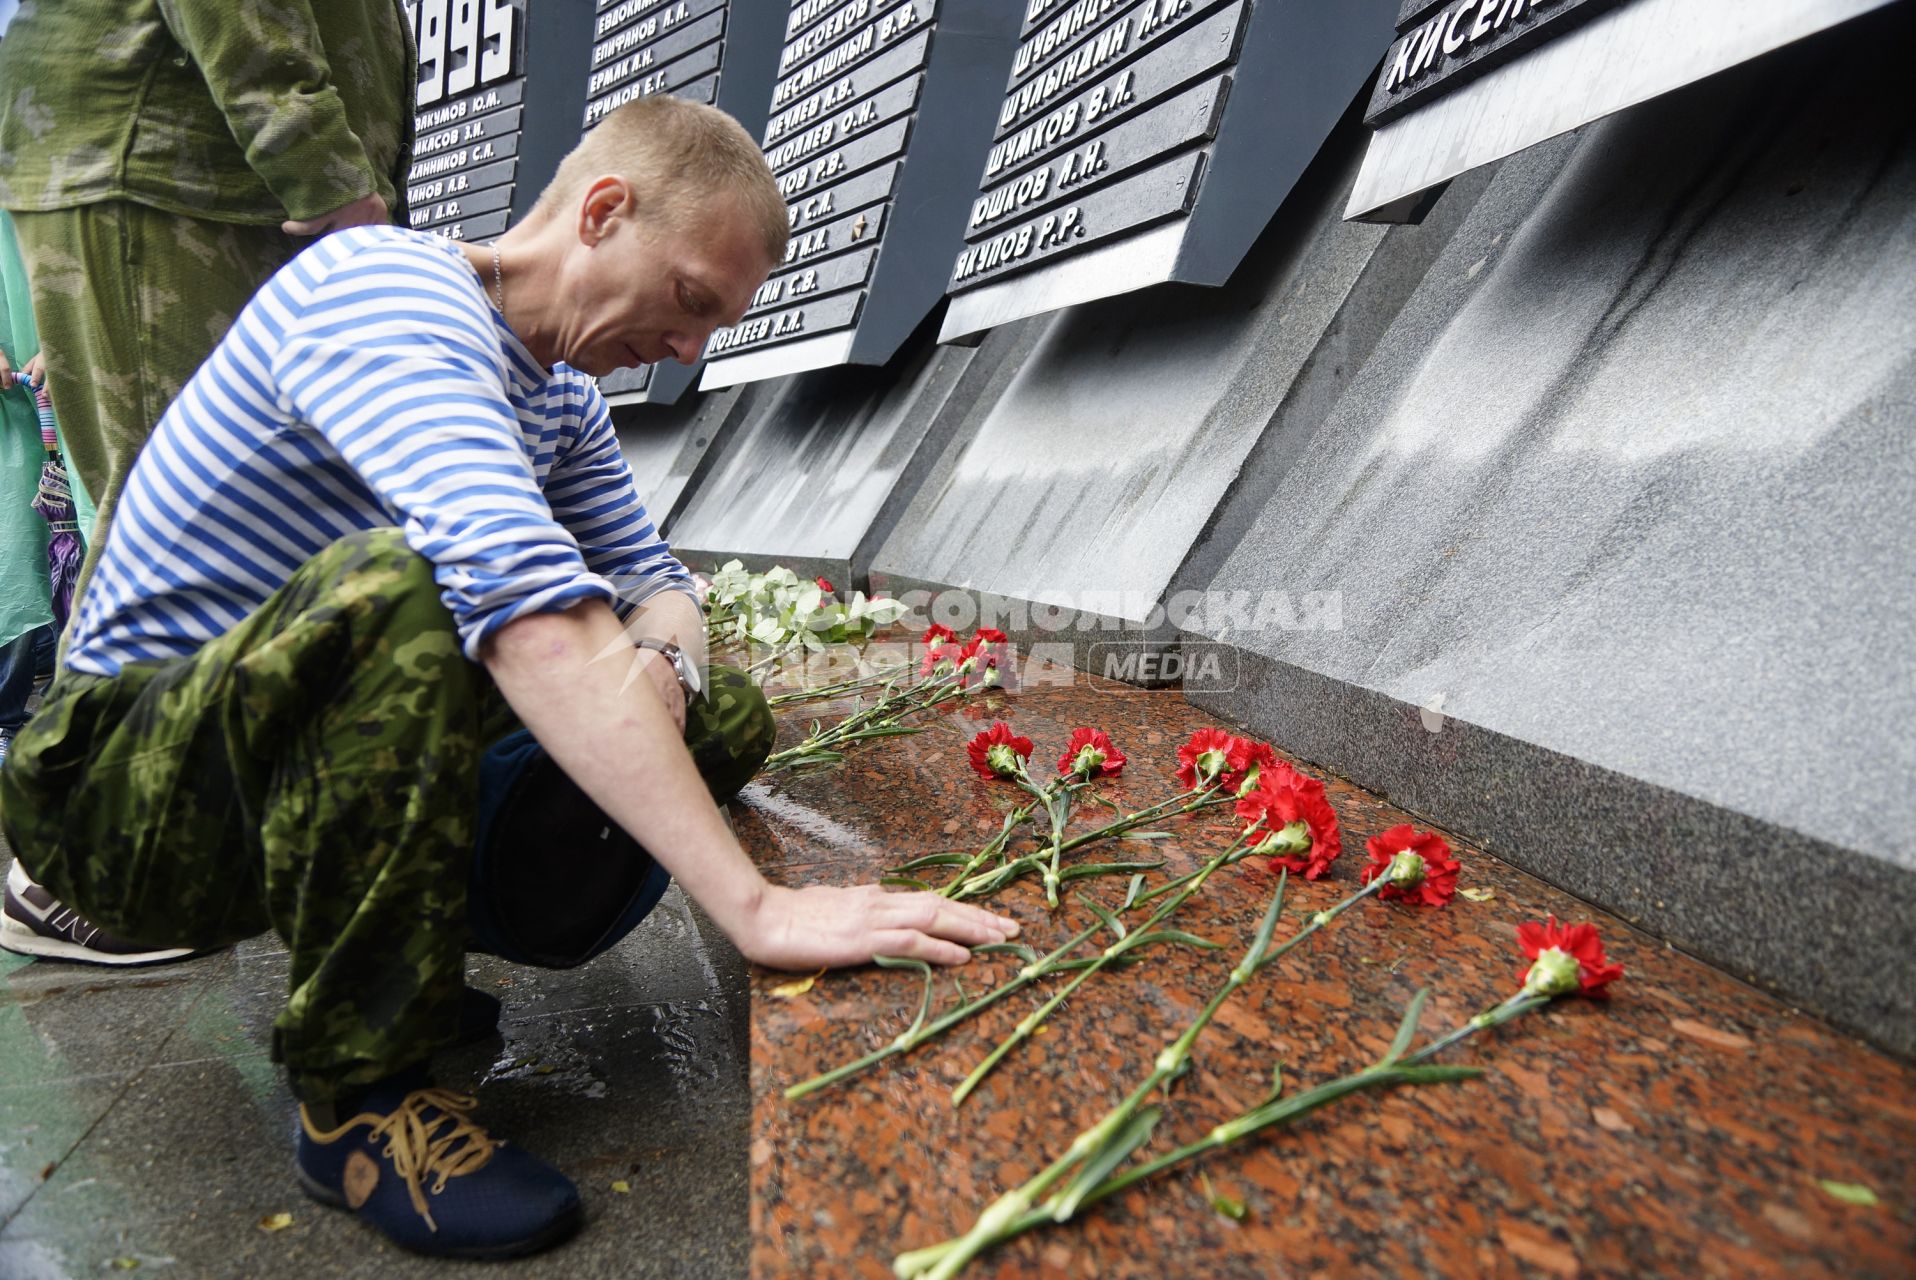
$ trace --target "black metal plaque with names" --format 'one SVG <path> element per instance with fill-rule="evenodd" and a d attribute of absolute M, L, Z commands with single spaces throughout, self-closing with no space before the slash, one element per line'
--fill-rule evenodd
<path fill-rule="evenodd" d="M 784 40 L 762 140 L 788 205 L 792 229 L 788 256 L 759 292 L 741 324 L 713 335 L 702 386 L 712 388 L 845 363 L 883 364 L 944 294 L 944 254 L 960 237 L 975 189 L 969 180 L 984 157 L 994 123 L 988 108 L 1009 74 L 1025 0 L 792 0 L 781 25 Z"/>
<path fill-rule="evenodd" d="M 1364 93 L 1379 39 L 1399 17 L 1400 0 L 1344 0 L 1322 4 L 1267 0 L 1025 0 L 1018 51 L 997 108 L 992 140 L 946 282 L 951 296 L 940 339 L 953 341 L 1025 316 L 1170 281 L 1219 286 L 1227 280 L 1357 93 Z"/>
<path fill-rule="evenodd" d="M 721 0 L 674 0 L 639 25 L 663 24 L 651 40 L 623 56 L 611 58 L 591 73 L 588 83 L 589 97 L 584 124 L 589 128 L 608 112 L 635 98 L 654 93 L 674 93 L 718 70 L 720 58 L 720 43 L 728 16 Z M 595 57 L 625 33 L 595 47 Z"/>
<path fill-rule="evenodd" d="M 787 12 L 785 0 L 595 0 L 588 39 L 571 73 L 582 91 L 581 112 L 573 117 L 570 143 L 595 127 L 607 114 L 640 97 L 662 93 L 714 105 L 734 116 L 755 137 L 765 128 L 768 95 L 777 70 Z M 600 379 L 600 391 L 615 403 L 675 403 L 696 380 L 700 367 L 671 362 L 615 372 Z M 584 0 L 566 0 L 585 10 Z"/>
<path fill-rule="evenodd" d="M 418 54 L 419 76 L 415 98 L 415 142 L 407 179 L 407 220 L 410 227 L 461 240 L 488 241 L 505 231 L 516 187 L 526 76 L 525 6 L 528 0 L 404 0 Z"/>
<path fill-rule="evenodd" d="M 1388 49 L 1364 116 L 1367 124 L 1377 127 L 1545 41 L 1564 33 L 1617 4 L 1617 0 L 1440 0 L 1405 0 L 1398 21 L 1398 35 Z"/>

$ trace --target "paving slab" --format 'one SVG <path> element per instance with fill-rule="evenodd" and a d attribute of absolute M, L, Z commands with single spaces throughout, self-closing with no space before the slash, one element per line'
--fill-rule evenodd
<path fill-rule="evenodd" d="M 0 1277 L 62 1279 L 130 1269 L 211 1278 L 290 1275 L 427 1277 L 460 1271 L 558 1277 L 653 1277 L 692 1280 L 744 1274 L 747 1264 L 746 984 L 742 959 L 675 888 L 634 935 L 590 967 L 549 973 L 476 957 L 468 979 L 504 1000 L 500 1034 L 440 1056 L 438 1079 L 481 1096 L 481 1118 L 498 1133 L 531 1146 L 578 1182 L 588 1210 L 588 1228 L 556 1252 L 508 1265 L 432 1263 L 397 1251 L 351 1218 L 307 1201 L 292 1179 L 292 1100 L 267 1054 L 271 1021 L 284 998 L 285 950 L 269 937 L 184 964 L 121 972 L 11 958 L 0 960 Z M 291 1227 L 267 1233 L 258 1222 L 281 1211 L 294 1215 Z"/>
<path fill-rule="evenodd" d="M 1177 1086 L 1150 1151 L 1193 1138 L 1263 1095 L 1278 1061 L 1293 1091 L 1373 1061 L 1416 988 L 1433 986 L 1425 1026 L 1447 1031 L 1516 986 L 1515 925 L 1547 914 L 1596 922 L 1627 976 L 1609 1001 L 1571 1000 L 1461 1047 L 1451 1060 L 1484 1066 L 1480 1080 L 1346 1099 L 1290 1128 L 1214 1155 L 1202 1165 L 1217 1191 L 1247 1204 L 1242 1223 L 1213 1212 L 1195 1171 L 1173 1171 L 1093 1209 L 1072 1225 L 1027 1236 L 979 1260 L 971 1275 L 1028 1276 L 1906 1276 L 1916 1232 L 1916 1070 L 1454 838 L 1465 868 L 1460 883 L 1493 896 L 1432 911 L 1367 902 L 1239 995 L 1199 1043 L 1196 1069 Z M 992 1198 L 1037 1170 L 1127 1091 L 1224 978 L 1277 884 L 1255 861 L 1217 879 L 1176 920 L 1228 948 L 1216 957 L 1167 952 L 1132 971 L 1098 976 L 955 1112 L 948 1091 L 1038 1000 L 1015 997 L 919 1051 L 794 1103 L 783 1088 L 882 1045 L 911 1022 L 920 989 L 915 975 L 873 969 L 828 974 L 793 999 L 771 994 L 790 974 L 752 973 L 752 1276 L 889 1276 L 892 1256 L 960 1233 Z M 951 847 L 994 830 L 1006 787 L 974 776 L 961 750 L 968 735 L 1000 715 L 1054 758 L 1073 726 L 1103 726 L 1132 757 L 1124 777 L 1101 788 L 1126 809 L 1173 794 L 1176 743 L 1213 719 L 1176 697 L 1087 679 L 1075 687 L 992 695 L 912 737 L 878 743 L 831 771 L 762 779 L 736 805 L 735 826 L 750 852 L 788 883 L 856 883 L 909 856 Z M 1329 777 L 1347 851 L 1328 879 L 1291 884 L 1286 930 L 1355 889 L 1362 841 L 1408 816 L 1374 795 Z M 1029 883 L 998 898 L 1041 951 L 1092 919 L 1070 904 L 1054 919 Z M 1211 814 L 1146 847 L 1184 870 L 1229 842 L 1231 821 Z M 1002 980 L 1016 962 L 985 958 L 938 977 L 939 1008 Z M 1869 1186 L 1877 1206 L 1843 1204 L 1818 1180 Z M 1093 893 L 1112 902 L 1121 886 L 1093 879 Z"/>

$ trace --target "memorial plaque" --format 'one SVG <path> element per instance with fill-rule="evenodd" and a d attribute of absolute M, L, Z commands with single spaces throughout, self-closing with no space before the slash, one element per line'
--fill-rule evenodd
<path fill-rule="evenodd" d="M 1069 199 L 1088 184 L 1101 187 L 1154 159 L 1213 136 L 1229 84 L 1229 77 L 1220 77 L 1201 84 L 1045 162 L 986 191 L 973 206 L 966 234 L 989 230 L 1048 205 Z"/>
<path fill-rule="evenodd" d="M 961 254 L 953 272 L 954 287 L 972 284 L 1104 240 L 1142 229 L 1187 212 L 1195 198 L 1204 155 L 1196 150 L 1125 181 L 1097 187 L 1081 198 L 1039 218 L 987 234 Z"/>
<path fill-rule="evenodd" d="M 1409 0 L 1399 17 L 1399 36 L 1387 52 L 1366 113 L 1366 123 L 1375 127 L 1400 115 L 1441 90 L 1456 87 L 1554 36 L 1560 36 L 1615 4 L 1618 0 L 1450 0 L 1446 3 Z"/>
<path fill-rule="evenodd" d="M 1237 53 L 1243 6 L 1242 0 L 1209 16 L 1119 71 L 1113 72 L 1040 117 L 999 136 L 988 153 L 984 179 L 990 183 L 1098 129 L 1111 126 L 1193 80 L 1225 69 Z"/>
<path fill-rule="evenodd" d="M 780 142 L 794 132 L 818 123 L 835 110 L 855 101 L 863 103 L 877 87 L 890 84 L 927 64 L 930 46 L 930 33 L 922 33 L 798 102 L 772 115 L 765 130 L 764 141 L 767 146 Z M 916 105 L 915 89 L 910 107 Z M 873 101 L 874 114 L 879 109 Z"/>
<path fill-rule="evenodd" d="M 713 336 L 702 386 L 710 388 L 846 363 L 884 364 L 942 296 L 947 247 L 960 243 L 970 204 L 979 194 L 970 181 L 984 158 L 994 124 L 989 108 L 1010 72 L 1024 0 L 796 0 L 786 9 L 777 78 L 770 89 L 763 143 L 788 204 L 793 234 L 786 261 L 761 290 L 740 325 Z"/>
<path fill-rule="evenodd" d="M 841 149 L 868 131 L 889 123 L 893 127 L 886 133 L 892 137 L 891 150 L 879 158 L 884 158 L 903 149 L 905 132 L 909 126 L 908 114 L 915 105 L 923 82 L 922 75 L 914 75 L 889 87 L 853 110 L 836 113 L 767 150 L 767 158 L 775 173 L 782 175 L 794 166 L 835 145 Z"/>
<path fill-rule="evenodd" d="M 1336 4 L 1301 4 L 1278 0 L 1026 0 L 1018 45 L 964 233 L 947 279 L 951 299 L 940 336 L 954 341 L 1014 319 L 1160 283 L 1222 284 L 1228 279 L 1357 93 L 1366 92 L 1379 32 L 1389 32 L 1402 11 L 1400 0 L 1342 0 Z"/>
<path fill-rule="evenodd" d="M 788 207 L 795 244 L 802 233 L 846 210 L 856 210 L 889 198 L 901 167 L 896 162 L 870 171 L 856 178 L 821 189 L 814 194 L 794 200 Z"/>
<path fill-rule="evenodd" d="M 525 0 L 405 0 L 405 8 L 419 56 L 415 106 L 415 141 L 407 179 L 407 225 L 455 239 L 486 241 L 504 232 L 515 192 L 525 92 Z"/>
<path fill-rule="evenodd" d="M 801 336 L 809 329 L 832 331 L 854 324 L 863 293 L 844 293 L 812 303 L 745 320 L 739 325 L 714 336 L 708 350 L 708 358 L 714 361 L 729 352 L 783 339 Z"/>
<path fill-rule="evenodd" d="M 758 291 L 747 315 L 756 315 L 769 308 L 788 305 L 795 299 L 824 295 L 844 289 L 864 285 L 877 254 L 875 246 L 835 257 L 787 274 L 773 276 Z"/>
<path fill-rule="evenodd" d="M 1887 5 L 1893 0 L 1529 0 L 1405 0 L 1367 104 L 1366 122 L 1375 129 L 1344 216 L 1350 220 L 1392 223 L 1418 222 L 1447 183 L 1463 173 Z"/>
<path fill-rule="evenodd" d="M 589 102 L 584 123 L 588 128 L 608 112 L 640 96 L 655 93 L 671 93 L 718 70 L 720 58 L 720 41 L 727 15 L 722 8 L 694 21 L 669 25 L 655 41 L 593 73 L 588 83 Z M 686 0 L 681 0 L 667 15 L 684 10 Z"/>
<path fill-rule="evenodd" d="M 755 137 L 764 129 L 768 97 L 782 49 L 782 31 L 789 12 L 783 0 L 598 0 L 589 31 L 589 46 L 572 72 L 584 93 L 580 113 L 574 116 L 568 146 L 611 112 L 637 98 L 662 93 L 716 106 L 734 116 Z M 672 362 L 615 372 L 600 379 L 600 389 L 612 403 L 676 403 L 697 378 L 699 366 Z"/>

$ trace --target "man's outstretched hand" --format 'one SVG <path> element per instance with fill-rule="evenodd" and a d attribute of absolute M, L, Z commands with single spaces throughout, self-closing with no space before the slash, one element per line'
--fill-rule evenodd
<path fill-rule="evenodd" d="M 850 888 L 812 887 L 797 890 L 767 885 L 750 926 L 735 936 L 746 958 L 768 967 L 799 970 L 865 964 L 876 954 L 920 959 L 942 965 L 964 964 L 969 958 L 968 947 L 1010 940 L 1019 933 L 1019 925 L 1009 918 L 927 892 L 895 892 L 870 884 Z"/>

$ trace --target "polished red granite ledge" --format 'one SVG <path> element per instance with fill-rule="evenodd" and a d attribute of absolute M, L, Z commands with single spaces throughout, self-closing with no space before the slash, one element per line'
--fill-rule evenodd
<path fill-rule="evenodd" d="M 1414 990 L 1434 987 L 1423 1027 L 1440 1034 L 1514 989 L 1516 924 L 1546 914 L 1595 922 L 1628 975 L 1608 1002 L 1570 1000 L 1461 1045 L 1446 1061 L 1487 1066 L 1479 1080 L 1359 1095 L 1110 1199 L 1066 1226 L 1035 1232 L 978 1260 L 975 1276 L 1910 1276 L 1916 1253 L 1916 1072 L 1455 839 L 1466 885 L 1495 894 L 1432 911 L 1365 902 L 1231 1001 L 1197 1046 L 1195 1069 L 1177 1086 L 1147 1154 L 1193 1138 L 1261 1098 L 1280 1059 L 1292 1092 L 1370 1063 L 1383 1049 Z M 1176 924 L 1226 945 L 1219 953 L 1156 950 L 1144 966 L 1096 977 L 955 1113 L 948 1091 L 1050 988 L 1018 994 L 926 1047 L 796 1103 L 779 1096 L 786 1086 L 878 1047 L 911 1023 L 921 987 L 915 974 L 871 970 L 830 973 L 792 1000 L 767 994 L 791 975 L 755 972 L 752 1023 L 754 1277 L 889 1276 L 892 1256 L 960 1233 L 995 1196 L 1034 1173 L 1141 1078 L 1236 962 L 1276 882 L 1249 862 L 1221 876 L 1179 913 Z M 1046 777 L 1072 726 L 1105 727 L 1132 759 L 1125 776 L 1102 789 L 1127 810 L 1173 794 L 1176 744 L 1210 720 L 1174 695 L 1091 681 L 990 698 L 916 736 L 867 745 L 833 771 L 761 778 L 733 808 L 740 839 L 772 879 L 790 884 L 859 882 L 912 855 L 973 847 L 995 831 L 1010 789 L 971 774 L 962 743 L 996 715 L 1038 742 L 1033 769 Z M 1292 885 L 1280 935 L 1357 887 L 1363 840 L 1408 816 L 1334 777 L 1326 780 L 1345 831 L 1345 854 L 1328 880 Z M 1180 819 L 1175 840 L 1117 847 L 1185 871 L 1229 842 L 1229 818 Z M 1092 919 L 1080 905 L 1050 916 L 1034 883 L 998 897 L 1042 952 Z M 940 1008 L 1011 973 L 1015 960 L 983 958 L 940 976 Z M 1250 1211 L 1235 1223 L 1210 1208 L 1196 1169 Z M 1867 1185 L 1880 1204 L 1842 1204 L 1818 1180 Z M 1093 879 L 1090 891 L 1114 905 L 1122 885 Z"/>

